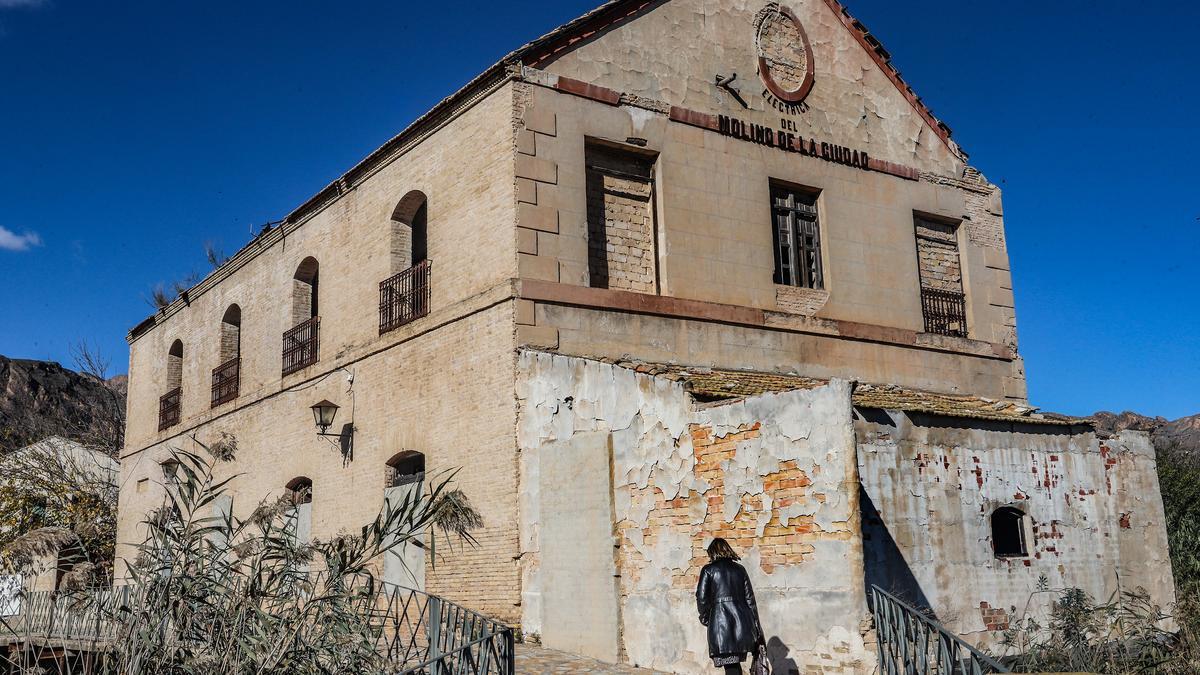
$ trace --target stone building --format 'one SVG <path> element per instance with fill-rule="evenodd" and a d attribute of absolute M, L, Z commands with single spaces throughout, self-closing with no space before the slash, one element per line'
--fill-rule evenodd
<path fill-rule="evenodd" d="M 162 497 L 162 463 L 170 449 L 227 431 L 240 441 L 232 508 L 241 511 L 288 489 L 311 488 L 306 535 L 321 538 L 372 519 L 388 495 L 424 472 L 461 467 L 457 480 L 486 520 L 477 547 L 451 551 L 409 577 L 389 560 L 384 577 L 420 586 L 511 622 L 549 646 L 680 673 L 706 671 L 705 635 L 695 620 L 693 589 L 710 537 L 732 538 L 753 575 L 778 671 L 866 672 L 874 663 L 865 589 L 873 583 L 923 603 L 962 635 L 987 644 L 1042 577 L 1104 596 L 1118 584 L 1144 586 L 1163 604 L 1174 598 L 1152 453 L 1142 435 L 1099 439 L 1086 421 L 1039 414 L 1026 400 L 999 190 L 986 180 L 895 69 L 880 42 L 835 0 L 616 0 L 518 49 L 458 91 L 262 234 L 207 278 L 130 332 L 130 404 L 123 464 L 119 555 L 130 555 L 141 517 Z M 310 406 L 325 399 L 341 406 L 335 430 L 352 424 L 353 453 L 314 433 Z"/>

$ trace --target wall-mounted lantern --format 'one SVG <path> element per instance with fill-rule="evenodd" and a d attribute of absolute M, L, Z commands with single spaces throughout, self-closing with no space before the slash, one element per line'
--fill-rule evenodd
<path fill-rule="evenodd" d="M 314 420 L 318 429 L 318 434 L 322 436 L 330 436 L 341 437 L 343 434 L 328 434 L 327 431 L 332 425 L 337 413 L 339 406 L 327 400 L 323 400 L 311 407 L 314 416 Z"/>

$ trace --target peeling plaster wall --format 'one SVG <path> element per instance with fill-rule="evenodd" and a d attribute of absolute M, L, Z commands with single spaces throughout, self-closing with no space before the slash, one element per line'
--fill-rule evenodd
<path fill-rule="evenodd" d="M 706 632 L 696 619 L 694 588 L 706 558 L 704 547 L 713 536 L 726 536 L 740 552 L 754 584 L 776 672 L 789 673 L 822 666 L 824 672 L 869 672 L 875 661 L 861 634 L 865 615 L 855 450 L 848 382 L 837 381 L 818 389 L 760 396 L 720 406 L 697 406 L 676 382 L 589 360 L 525 350 L 518 359 L 518 442 L 521 452 L 521 530 L 523 629 L 529 634 L 547 633 L 545 608 L 557 595 L 572 596 L 572 588 L 548 584 L 541 569 L 544 536 L 557 514 L 544 511 L 542 493 L 559 487 L 542 482 L 542 468 L 556 444 L 580 435 L 610 434 L 617 565 L 622 661 L 673 673 L 709 673 Z M 607 614 L 582 605 L 578 611 L 602 618 Z"/>
<path fill-rule="evenodd" d="M 867 581 L 933 609 L 938 619 L 956 632 L 984 645 L 995 645 L 1011 619 L 1029 608 L 1036 615 L 1044 614 L 1049 596 L 1030 597 L 1043 574 L 1053 590 L 1077 586 L 1103 602 L 1119 589 L 1146 588 L 1154 601 L 1166 606 L 1175 600 L 1154 452 L 1145 434 L 1129 431 L 1114 439 L 1101 440 L 1084 427 L 1010 426 L 976 421 L 962 423 L 874 410 L 859 410 L 855 425 L 859 441 L 859 468 L 865 493 L 862 502 Z M 1000 506 L 1014 506 L 1028 514 L 1029 557 L 1000 559 L 992 554 L 990 515 Z"/>

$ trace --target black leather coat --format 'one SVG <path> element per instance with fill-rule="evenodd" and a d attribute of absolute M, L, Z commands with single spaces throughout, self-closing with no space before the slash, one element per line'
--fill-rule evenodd
<path fill-rule="evenodd" d="M 705 566 L 701 571 L 696 593 L 700 623 L 708 628 L 708 641 L 710 656 L 744 654 L 754 650 L 762 636 L 756 604 L 748 574 L 742 566 L 733 560 L 720 559 Z"/>

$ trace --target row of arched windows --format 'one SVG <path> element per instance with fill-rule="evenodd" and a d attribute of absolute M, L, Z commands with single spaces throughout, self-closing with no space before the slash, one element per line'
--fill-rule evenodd
<path fill-rule="evenodd" d="M 290 301 L 290 328 L 284 333 L 282 351 L 284 376 L 314 364 L 319 360 L 320 265 L 316 258 L 309 256 L 300 262 L 292 277 Z M 424 192 L 413 190 L 398 202 L 391 215 L 389 235 L 390 274 L 395 275 L 416 268 L 428 259 L 427 220 L 428 205 Z M 219 337 L 218 366 L 213 370 L 211 408 L 237 399 L 240 385 L 242 308 L 232 303 L 221 318 Z M 166 393 L 160 399 L 159 431 L 179 423 L 181 416 L 182 391 L 185 350 L 183 340 L 176 339 L 168 350 L 166 364 Z M 390 317 L 402 316 L 411 319 L 424 314 L 406 306 L 381 308 L 381 313 L 387 311 Z M 416 296 L 411 292 L 403 297 L 396 297 L 395 302 L 413 304 Z M 418 305 L 427 313 L 427 300 Z"/>
<path fill-rule="evenodd" d="M 425 457 L 422 453 L 414 451 L 403 451 L 395 455 L 386 462 L 386 473 L 385 489 L 400 487 L 421 482 L 424 478 L 425 472 Z M 297 476 L 288 482 L 285 486 L 286 493 L 295 505 L 311 504 L 313 497 L 313 482 L 308 476 Z"/>

